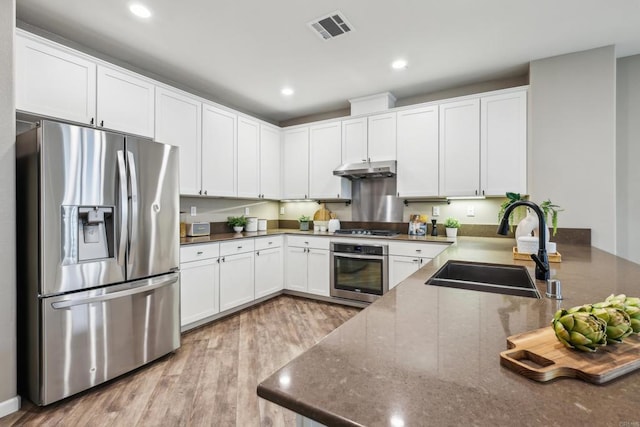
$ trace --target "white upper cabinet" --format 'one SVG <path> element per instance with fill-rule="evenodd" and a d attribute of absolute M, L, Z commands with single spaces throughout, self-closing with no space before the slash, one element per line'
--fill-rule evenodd
<path fill-rule="evenodd" d="M 474 196 L 479 195 L 480 187 L 480 102 L 478 98 L 440 104 L 440 142 L 440 171 L 439 193 L 443 196 Z"/>
<path fill-rule="evenodd" d="M 355 163 L 366 162 L 368 157 L 367 148 L 367 132 L 368 128 L 367 121 L 367 117 L 360 117 L 362 118 L 351 119 L 342 121 L 342 163 Z"/>
<path fill-rule="evenodd" d="M 439 112 L 438 105 L 430 106 L 397 112 L 397 191 L 399 197 L 422 197 L 437 196 L 439 191 Z"/>
<path fill-rule="evenodd" d="M 155 133 L 157 141 L 180 147 L 180 195 L 199 195 L 201 188 L 201 102 L 182 93 L 161 87 L 157 87 L 156 92 L 156 116 Z"/>
<path fill-rule="evenodd" d="M 260 166 L 259 162 L 260 156 L 259 148 L 260 127 L 258 122 L 244 117 L 239 117 L 237 124 L 238 128 L 237 133 L 237 157 L 238 161 L 237 172 L 237 193 L 238 197 L 253 198 L 258 198 L 260 194 L 259 181 L 259 170 Z"/>
<path fill-rule="evenodd" d="M 230 197 L 236 196 L 236 129 L 237 115 L 209 104 L 204 103 L 202 109 L 202 195 Z"/>
<path fill-rule="evenodd" d="M 368 117 L 368 159 L 371 161 L 377 161 L 396 160 L 396 112 L 391 113 L 386 113 Z"/>
<path fill-rule="evenodd" d="M 139 75 L 116 67 L 101 65 L 101 61 L 25 32 L 17 31 L 16 42 L 16 106 L 17 110 L 114 130 L 154 138 L 155 98 L 155 82 Z"/>
<path fill-rule="evenodd" d="M 279 129 L 262 124 L 260 126 L 260 189 L 262 198 L 271 199 L 279 199 L 281 196 L 281 133 Z"/>
<path fill-rule="evenodd" d="M 506 192 L 527 193 L 527 94 L 525 90 L 516 92 L 483 97 L 481 99 L 481 187 L 483 195 L 495 195 L 504 196 Z"/>
<path fill-rule="evenodd" d="M 154 137 L 154 123 L 155 87 L 154 83 L 134 74 L 99 65 L 97 71 L 97 125 L 105 128 L 148 137 Z"/>
<path fill-rule="evenodd" d="M 283 134 L 283 199 L 307 199 L 309 196 L 309 127 L 301 127 L 299 128 L 285 130 Z"/>
<path fill-rule="evenodd" d="M 87 125 L 95 124 L 96 116 L 96 65 L 88 59 L 75 55 L 71 51 L 53 44 L 37 40 L 18 31 L 16 38 L 15 69 L 16 110 L 62 119 Z"/>
<path fill-rule="evenodd" d="M 347 179 L 333 176 L 333 172 L 337 167 L 341 165 L 341 150 L 342 142 L 341 133 L 342 129 L 340 121 L 309 126 L 309 197 L 315 199 L 349 199 L 351 196 L 351 184 Z"/>
<path fill-rule="evenodd" d="M 342 163 L 356 163 L 370 161 L 396 160 L 396 112 L 374 115 L 373 116 L 350 119 L 342 121 Z"/>

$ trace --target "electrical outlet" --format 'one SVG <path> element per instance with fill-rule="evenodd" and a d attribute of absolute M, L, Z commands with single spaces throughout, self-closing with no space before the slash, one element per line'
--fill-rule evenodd
<path fill-rule="evenodd" d="M 475 207 L 473 206 L 468 206 L 467 209 L 467 216 L 470 217 L 474 217 L 475 215 Z"/>
<path fill-rule="evenodd" d="M 244 215 L 248 215 L 250 213 L 250 209 L 249 207 L 245 207 L 244 210 Z"/>
<path fill-rule="evenodd" d="M 438 206 L 433 206 L 432 209 L 432 216 L 439 216 L 440 214 L 440 207 Z"/>
<path fill-rule="evenodd" d="M 196 216 L 197 212 L 196 214 L 196 206 L 191 206 L 190 209 L 190 215 L 192 216 Z"/>
<path fill-rule="evenodd" d="M 280 215 L 284 215 L 285 213 L 285 209 L 284 207 L 280 207 Z"/>

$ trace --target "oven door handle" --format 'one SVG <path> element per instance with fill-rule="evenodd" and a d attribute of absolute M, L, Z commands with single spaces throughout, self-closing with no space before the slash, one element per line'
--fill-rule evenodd
<path fill-rule="evenodd" d="M 387 257 L 383 255 L 364 255 L 352 254 L 337 252 L 332 252 L 332 256 L 335 258 L 336 257 L 351 258 L 355 259 L 376 260 L 383 260 Z"/>

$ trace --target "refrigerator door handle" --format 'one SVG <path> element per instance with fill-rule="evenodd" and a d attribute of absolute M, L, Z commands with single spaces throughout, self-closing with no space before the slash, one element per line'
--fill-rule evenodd
<path fill-rule="evenodd" d="M 126 175 L 126 168 L 123 150 L 117 150 L 117 157 L 119 173 L 120 187 L 120 206 L 121 212 L 120 235 L 119 246 L 117 258 L 118 264 L 122 265 L 125 261 L 125 255 L 127 240 L 128 211 L 128 181 Z"/>
<path fill-rule="evenodd" d="M 132 151 L 127 151 L 130 182 L 130 189 L 131 193 L 130 195 L 131 201 L 130 205 L 131 211 L 130 232 L 129 236 L 130 244 L 130 248 L 128 262 L 128 267 L 131 268 L 135 261 L 134 259 L 137 247 L 138 231 L 138 186 L 137 173 L 135 161 Z"/>
<path fill-rule="evenodd" d="M 168 278 L 161 280 L 156 279 L 144 280 L 142 284 L 131 287 L 125 290 L 89 297 L 78 297 L 50 303 L 53 309 L 66 309 L 71 307 L 110 300 L 141 293 L 152 291 L 163 287 L 172 285 L 179 280 L 179 274 L 175 273 L 170 275 Z"/>

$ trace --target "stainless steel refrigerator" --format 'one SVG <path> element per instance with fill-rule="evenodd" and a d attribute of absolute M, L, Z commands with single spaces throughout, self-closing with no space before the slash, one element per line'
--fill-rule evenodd
<path fill-rule="evenodd" d="M 104 382 L 175 350 L 180 346 L 179 303 L 179 200 L 178 149 L 172 146 L 130 136 L 50 121 L 42 121 L 37 128 L 18 136 L 16 145 L 17 181 L 19 383 L 23 395 L 39 405 L 46 405 Z"/>

